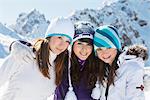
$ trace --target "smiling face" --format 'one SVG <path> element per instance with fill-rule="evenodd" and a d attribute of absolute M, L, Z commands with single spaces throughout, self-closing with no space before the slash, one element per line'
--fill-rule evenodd
<path fill-rule="evenodd" d="M 56 54 L 58 55 L 63 52 L 67 49 L 70 43 L 70 42 L 69 38 L 68 38 L 64 36 L 52 36 L 50 39 L 49 43 L 51 51 Z"/>
<path fill-rule="evenodd" d="M 105 63 L 109 63 L 107 64 L 111 65 L 115 58 L 117 54 L 117 50 L 114 48 L 108 48 L 110 49 L 106 48 L 98 48 L 96 51 L 98 58 L 105 62 Z"/>
<path fill-rule="evenodd" d="M 82 60 L 86 60 L 92 52 L 93 49 L 91 44 L 84 42 L 82 42 L 78 40 L 76 41 L 75 42 L 73 48 L 73 50 L 75 54 L 78 58 Z"/>

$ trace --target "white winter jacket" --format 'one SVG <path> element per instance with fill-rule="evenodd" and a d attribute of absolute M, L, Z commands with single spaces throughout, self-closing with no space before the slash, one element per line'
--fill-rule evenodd
<path fill-rule="evenodd" d="M 144 93 L 142 89 L 143 85 L 143 79 L 144 69 L 143 71 L 144 65 L 144 61 L 140 58 L 136 58 L 129 60 L 125 60 L 121 62 L 119 68 L 117 70 L 117 76 L 114 82 L 114 85 L 111 85 L 109 88 L 107 100 L 145 100 L 144 95 Z M 106 100 L 105 96 L 106 88 L 106 84 L 105 82 L 104 86 L 100 85 L 101 87 L 101 95 L 100 100 Z M 121 58 L 120 56 L 119 58 Z"/>
<path fill-rule="evenodd" d="M 0 68 L 0 86 L 2 86 L 5 82 L 9 82 L 8 87 L 5 93 L 4 92 L 1 98 L 0 96 L 0 100 L 46 100 L 48 96 L 55 92 L 54 91 L 56 87 L 55 82 L 55 71 L 53 62 L 56 57 L 57 56 L 51 53 L 51 58 L 50 62 L 52 66 L 50 66 L 50 79 L 47 78 L 43 76 L 44 75 L 40 72 L 37 64 L 36 61 L 33 56 L 35 54 L 29 55 L 30 48 L 18 42 L 15 42 L 12 46 L 12 51 L 11 53 L 6 59 Z"/>

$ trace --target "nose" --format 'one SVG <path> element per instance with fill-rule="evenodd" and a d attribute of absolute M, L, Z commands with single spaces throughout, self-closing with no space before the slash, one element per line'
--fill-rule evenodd
<path fill-rule="evenodd" d="M 102 55 L 102 56 L 107 58 L 107 57 L 111 55 L 107 52 L 104 52 Z"/>
<path fill-rule="evenodd" d="M 87 49 L 87 45 L 82 45 L 82 50 L 84 53 Z"/>

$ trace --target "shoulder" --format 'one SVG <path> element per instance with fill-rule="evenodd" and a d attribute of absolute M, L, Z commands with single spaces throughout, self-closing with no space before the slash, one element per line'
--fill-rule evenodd
<path fill-rule="evenodd" d="M 144 70 L 144 64 L 143 59 L 139 58 L 134 58 L 136 59 L 132 59 L 128 61 L 125 61 L 123 65 L 121 66 L 124 67 L 126 68 L 126 71 L 129 75 L 138 74 L 140 75 L 143 74 Z"/>
<path fill-rule="evenodd" d="M 12 45 L 11 46 L 11 55 L 19 56 L 23 56 L 29 54 L 35 57 L 35 55 L 32 48 L 27 45 L 26 45 L 19 41 L 14 41 Z"/>
<path fill-rule="evenodd" d="M 24 52 L 22 51 L 26 50 L 30 48 L 28 47 L 27 46 L 23 44 L 18 41 L 14 41 L 12 45 L 11 46 L 11 52 L 12 54 L 16 54 L 20 52 Z"/>

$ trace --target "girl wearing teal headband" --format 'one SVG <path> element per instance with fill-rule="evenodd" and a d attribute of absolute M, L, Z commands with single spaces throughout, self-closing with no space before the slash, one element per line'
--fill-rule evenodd
<path fill-rule="evenodd" d="M 21 44 L 27 42 L 21 42 L 23 43 L 17 42 L 19 41 L 13 43 L 12 46 L 10 55 L 6 58 L 4 62 L 0 68 L 0 86 L 7 82 L 9 83 L 7 89 L 0 98 L 0 100 L 47 100 L 47 97 L 53 94 L 57 86 L 61 83 L 64 61 L 67 60 L 68 55 L 67 54 L 67 49 L 74 35 L 74 26 L 72 22 L 69 19 L 65 18 L 58 18 L 53 20 L 49 26 L 44 39 L 38 39 L 33 46 L 31 45 L 30 44 L 31 48 L 26 45 Z"/>

